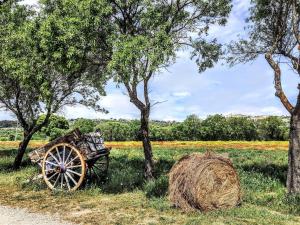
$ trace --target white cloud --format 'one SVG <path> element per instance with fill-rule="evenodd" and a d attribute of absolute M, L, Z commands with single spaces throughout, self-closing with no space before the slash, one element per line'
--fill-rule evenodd
<path fill-rule="evenodd" d="M 191 93 L 187 91 L 183 91 L 181 92 L 174 92 L 173 91 L 172 96 L 177 97 L 186 97 L 191 96 Z"/>
<path fill-rule="evenodd" d="M 64 111 L 64 115 L 68 118 L 87 118 L 94 119 L 92 118 L 103 119 L 118 118 L 131 119 L 138 118 L 138 114 L 139 115 L 137 110 L 131 102 L 130 104 L 129 98 L 121 92 L 121 88 L 113 91 L 113 93 L 109 93 L 109 95 L 104 97 L 100 100 L 100 105 L 104 108 L 110 112 L 107 114 L 100 112 L 96 112 L 96 111 L 92 109 L 88 109 L 87 107 L 79 105 L 75 106 L 69 106 L 65 107 Z"/>
<path fill-rule="evenodd" d="M 283 107 L 279 106 L 278 107 L 274 106 L 266 106 L 262 107 L 252 106 L 236 105 L 238 106 L 233 106 L 232 109 L 223 113 L 225 115 L 233 115 L 238 114 L 254 116 L 265 115 L 279 115 L 277 116 L 287 115 L 287 112 Z"/>
<path fill-rule="evenodd" d="M 11 112 L 3 110 L 0 110 L 0 120 L 15 120 L 15 117 Z"/>
<path fill-rule="evenodd" d="M 236 39 L 238 35 L 245 36 L 245 33 L 244 28 L 246 24 L 245 21 L 249 14 L 248 10 L 250 5 L 250 0 L 234 0 L 233 5 L 233 9 L 229 16 L 228 21 L 225 27 L 220 27 L 222 26 L 215 25 L 210 28 L 210 35 L 215 38 L 224 43 L 228 43 L 229 41 L 234 40 Z"/>

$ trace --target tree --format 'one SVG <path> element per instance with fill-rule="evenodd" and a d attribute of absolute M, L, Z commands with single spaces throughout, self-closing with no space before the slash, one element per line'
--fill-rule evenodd
<path fill-rule="evenodd" d="M 132 137 L 132 133 L 130 127 L 128 123 L 117 121 L 108 121 L 110 122 L 101 123 L 96 127 L 101 130 L 105 139 L 105 140 L 112 141 L 128 141 L 133 139 Z"/>
<path fill-rule="evenodd" d="M 42 132 L 49 137 L 50 137 L 50 140 L 53 140 L 63 135 L 69 128 L 69 123 L 67 119 L 65 117 L 56 115 L 57 114 L 52 114 L 49 119 L 49 121 L 47 125 L 41 129 L 41 133 Z M 45 116 L 47 115 L 41 115 L 38 120 L 37 122 L 38 124 L 45 120 Z"/>
<path fill-rule="evenodd" d="M 209 116 L 204 120 L 203 121 L 201 125 L 202 125 L 202 129 L 203 135 L 204 140 L 209 140 L 213 141 L 220 140 L 228 140 L 229 138 L 229 127 L 226 119 L 223 115 L 219 115 L 218 114 L 210 116 Z"/>
<path fill-rule="evenodd" d="M 279 140 L 284 141 L 282 140 L 287 140 L 288 134 L 289 129 L 287 124 L 285 123 L 281 117 L 275 116 L 271 116 L 264 119 L 261 119 L 259 122 L 259 130 L 261 134 L 261 138 L 264 140 Z"/>
<path fill-rule="evenodd" d="M 197 115 L 189 115 L 182 123 L 174 124 L 176 125 L 172 126 L 172 130 L 176 140 L 183 140 L 188 141 L 193 140 L 193 141 L 202 139 L 203 132 L 202 134 L 203 131 L 201 126 L 201 121 Z"/>
<path fill-rule="evenodd" d="M 226 118 L 226 122 L 228 127 L 228 139 L 231 140 L 244 140 L 249 141 L 258 140 L 258 127 L 256 121 L 248 117 L 242 116 L 233 116 L 231 117 Z"/>
<path fill-rule="evenodd" d="M 65 1 L 64 4 L 69 6 L 61 7 L 62 1 L 42 1 L 43 4 L 39 11 L 35 11 L 28 6 L 20 5 L 17 0 L 9 0 L 0 5 L 0 106 L 13 113 L 17 118 L 24 131 L 24 137 L 19 147 L 14 163 L 15 170 L 20 167 L 27 146 L 33 135 L 47 125 L 51 115 L 59 110 L 64 106 L 80 103 L 101 110 L 97 103 L 104 77 L 98 76 L 96 81 L 92 75 L 99 72 L 100 68 L 107 63 L 106 57 L 110 52 L 109 47 L 106 43 L 105 34 L 107 26 L 107 10 L 96 2 L 92 12 L 89 7 L 94 6 L 88 1 Z M 98 91 L 90 87 L 90 83 L 98 82 Z M 38 122 L 40 114 L 45 114 L 44 120 Z M 97 13 L 97 19 L 93 14 Z M 95 33 L 99 35 L 89 35 Z"/>
<path fill-rule="evenodd" d="M 95 129 L 96 124 L 93 120 L 89 119 L 79 118 L 81 119 L 76 119 L 73 125 L 72 126 L 73 129 L 77 128 L 83 133 L 89 133 L 94 131 Z"/>
<path fill-rule="evenodd" d="M 297 0 L 252 0 L 252 6 L 250 9 L 249 25 L 248 27 L 249 35 L 248 39 L 242 39 L 236 43 L 232 43 L 229 47 L 230 56 L 228 58 L 229 63 L 232 65 L 239 63 L 243 63 L 255 60 L 260 55 L 264 55 L 271 68 L 274 72 L 274 80 L 276 95 L 291 116 L 290 127 L 290 141 L 288 157 L 288 164 L 287 187 L 289 193 L 300 193 L 300 138 L 300 91 L 298 91 L 298 98 L 295 106 L 290 102 L 283 89 L 281 79 L 283 66 L 287 64 L 292 68 L 294 73 L 300 76 L 300 63 L 299 54 L 300 38 L 299 34 L 300 18 L 300 2 Z M 300 88 L 298 84 L 298 89 Z"/>
<path fill-rule="evenodd" d="M 195 59 L 199 67 L 199 71 L 202 72 L 206 69 L 214 66 L 218 59 L 221 52 L 220 47 L 216 40 L 208 41 L 205 38 L 210 26 L 214 24 L 225 25 L 227 17 L 231 9 L 230 0 L 174 0 L 168 1 L 160 0 L 156 1 L 142 0 L 133 0 L 129 1 L 115 0 L 110 0 L 113 11 L 114 34 L 112 38 L 114 45 L 112 59 L 108 68 L 117 83 L 124 85 L 131 102 L 135 105 L 140 112 L 140 135 L 143 145 L 145 160 L 145 176 L 148 180 L 153 178 L 153 169 L 154 165 L 153 158 L 152 149 L 149 137 L 149 120 L 151 108 L 158 103 L 151 101 L 149 94 L 149 83 L 151 78 L 159 73 L 161 69 L 165 68 L 174 62 L 178 50 L 188 49 L 192 51 L 191 57 Z"/>

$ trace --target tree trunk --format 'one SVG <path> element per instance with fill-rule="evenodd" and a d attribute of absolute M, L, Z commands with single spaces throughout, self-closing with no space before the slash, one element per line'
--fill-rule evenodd
<path fill-rule="evenodd" d="M 300 114 L 298 113 L 291 116 L 290 129 L 289 154 L 288 152 L 288 168 L 287 185 L 288 193 L 300 193 Z"/>
<path fill-rule="evenodd" d="M 146 179 L 149 180 L 150 180 L 154 178 L 153 173 L 154 164 L 153 157 L 152 148 L 149 136 L 149 111 L 145 110 L 141 112 L 141 130 L 140 130 L 142 138 L 144 152 L 145 160 L 145 169 L 144 174 Z"/>
<path fill-rule="evenodd" d="M 24 154 L 29 143 L 32 137 L 32 134 L 28 132 L 24 132 L 24 136 L 23 140 L 20 144 L 18 150 L 18 152 L 15 158 L 14 165 L 13 163 L 13 168 L 16 170 L 20 168 Z"/>

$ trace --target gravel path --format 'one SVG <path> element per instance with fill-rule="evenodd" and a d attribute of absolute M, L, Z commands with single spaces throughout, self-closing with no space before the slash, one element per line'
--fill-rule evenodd
<path fill-rule="evenodd" d="M 65 222 L 59 219 L 58 217 L 36 213 L 31 213 L 24 209 L 5 207 L 7 206 L 0 206 L 0 225 L 75 225 L 68 222 Z"/>

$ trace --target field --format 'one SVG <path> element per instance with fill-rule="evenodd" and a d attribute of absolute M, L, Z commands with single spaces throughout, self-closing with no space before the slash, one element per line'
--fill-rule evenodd
<path fill-rule="evenodd" d="M 107 143 L 115 148 L 112 150 L 109 175 L 106 182 L 99 187 L 87 187 L 72 194 L 52 192 L 46 189 L 42 183 L 27 184 L 23 183 L 30 177 L 37 173 L 37 169 L 26 159 L 21 170 L 13 173 L 10 168 L 18 142 L 0 142 L 0 204 L 29 208 L 33 211 L 58 213 L 68 220 L 88 224 L 230 224 L 300 224 L 300 196 L 286 196 L 285 184 L 287 165 L 287 142 L 153 142 L 156 165 L 156 173 L 157 181 L 148 183 L 142 178 L 143 164 L 143 157 L 139 142 L 133 142 L 119 143 L 115 142 Z M 194 152 L 204 152 L 206 148 L 221 153 L 226 152 L 230 155 L 239 174 L 243 191 L 243 201 L 241 206 L 230 210 L 207 213 L 191 213 L 187 214 L 171 207 L 167 199 L 167 174 L 172 165 L 183 155 Z M 32 142 L 30 147 L 36 147 L 45 143 L 39 142 Z"/>

